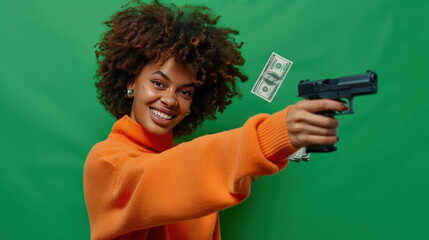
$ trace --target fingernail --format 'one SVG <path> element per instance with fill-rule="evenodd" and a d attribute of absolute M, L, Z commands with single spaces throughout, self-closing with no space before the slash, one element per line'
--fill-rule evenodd
<path fill-rule="evenodd" d="M 348 108 L 347 103 L 342 102 L 343 110 L 347 110 Z"/>
<path fill-rule="evenodd" d="M 337 143 L 339 141 L 339 137 L 337 137 Z"/>

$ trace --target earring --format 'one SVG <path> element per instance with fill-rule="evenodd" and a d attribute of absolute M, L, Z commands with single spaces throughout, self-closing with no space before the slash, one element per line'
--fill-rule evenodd
<path fill-rule="evenodd" d="M 127 97 L 131 98 L 134 92 L 134 90 L 133 89 L 129 89 L 129 91 L 128 89 L 126 93 Z"/>
<path fill-rule="evenodd" d="M 189 107 L 189 110 L 186 116 L 189 116 L 191 113 L 191 109 Z"/>

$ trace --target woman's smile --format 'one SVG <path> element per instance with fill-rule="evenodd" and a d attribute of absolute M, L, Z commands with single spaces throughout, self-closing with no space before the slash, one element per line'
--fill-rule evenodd
<path fill-rule="evenodd" d="M 164 113 L 160 111 L 153 108 L 150 108 L 150 109 L 152 112 L 153 113 L 157 116 L 163 119 L 169 120 L 173 118 L 174 116 L 175 115 L 170 115 L 166 113 Z"/>
<path fill-rule="evenodd" d="M 176 115 L 167 113 L 156 109 L 151 107 L 148 108 L 150 108 L 151 118 L 154 123 L 162 127 L 167 127 L 174 119 Z"/>

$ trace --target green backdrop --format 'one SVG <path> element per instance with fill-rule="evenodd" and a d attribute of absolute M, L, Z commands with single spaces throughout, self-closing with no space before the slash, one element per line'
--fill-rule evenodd
<path fill-rule="evenodd" d="M 309 163 L 291 163 L 284 171 L 276 175 L 262 178 L 253 184 L 251 197 L 241 204 L 221 212 L 222 237 L 228 239 L 428 239 L 429 209 L 428 178 L 429 133 L 428 126 L 429 26 L 427 1 L 376 0 L 296 0 L 284 1 L 240 0 L 196 1 L 210 7 L 222 16 L 221 23 L 240 31 L 238 39 L 245 42 L 242 51 L 247 62 L 244 68 L 250 80 L 240 86 L 243 97 L 238 99 L 215 121 L 206 122 L 201 129 L 187 139 L 240 126 L 249 117 L 260 112 L 273 113 L 297 101 L 297 83 L 302 79 L 320 79 L 362 73 L 369 69 L 379 74 L 379 94 L 356 98 L 354 115 L 340 116 L 339 151 L 327 154 L 313 154 Z M 0 104 L 1 114 L 0 235 L 2 239 L 89 239 L 89 227 L 83 195 L 82 171 L 86 155 L 92 146 L 106 137 L 114 121 L 96 100 L 93 76 L 95 71 L 94 45 L 105 28 L 101 23 L 122 6 L 126 1 L 102 0 L 85 1 L 81 0 L 17 0 L 0 2 Z M 272 51 L 294 62 L 293 66 L 272 103 L 266 102 L 249 92 Z"/>

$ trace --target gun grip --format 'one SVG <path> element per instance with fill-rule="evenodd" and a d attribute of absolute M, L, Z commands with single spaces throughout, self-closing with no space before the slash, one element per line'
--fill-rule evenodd
<path fill-rule="evenodd" d="M 337 150 L 337 147 L 334 145 L 311 145 L 306 147 L 306 152 L 309 153 L 317 153 L 332 152 Z"/>
<path fill-rule="evenodd" d="M 311 145 L 306 147 L 306 152 L 311 153 L 317 153 L 332 152 L 337 150 L 337 147 L 334 145 Z M 322 115 L 329 117 L 333 117 L 338 114 L 334 111 L 323 111 L 316 113 Z"/>

